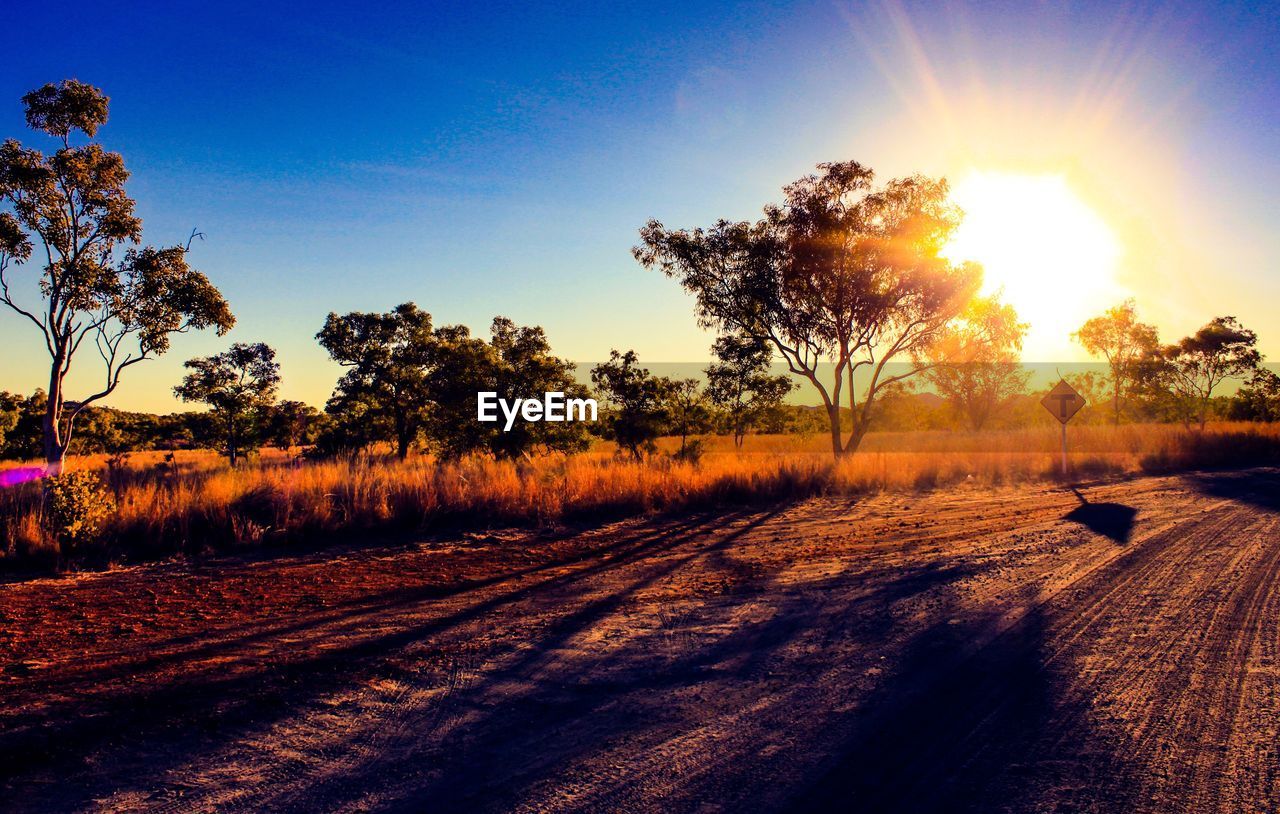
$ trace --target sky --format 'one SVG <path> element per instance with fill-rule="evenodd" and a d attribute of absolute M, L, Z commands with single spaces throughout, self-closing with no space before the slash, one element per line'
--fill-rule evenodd
<path fill-rule="evenodd" d="M 322 405 L 340 372 L 313 340 L 329 311 L 385 310 L 412 300 L 442 323 L 465 323 L 482 334 L 495 314 L 544 327 L 557 354 L 586 363 L 630 347 L 651 363 L 705 361 L 712 338 L 695 325 L 691 302 L 675 282 L 638 266 L 629 252 L 647 218 L 679 228 L 754 217 L 788 183 L 825 161 L 856 159 L 886 178 L 917 172 L 946 177 L 974 203 L 973 227 L 1002 232 L 1003 213 L 1047 212 L 1032 249 L 993 255 L 992 281 L 1034 325 L 1025 350 L 1029 362 L 1084 360 L 1069 327 L 1130 295 L 1167 340 L 1177 339 L 1217 315 L 1232 314 L 1259 332 L 1262 351 L 1280 361 L 1280 231 L 1276 227 L 1280 166 L 1280 14 L 1263 4 L 1093 3 L 453 3 L 309 4 L 305 13 L 228 3 L 32 5 L 14 20 L 0 91 L 0 136 L 48 147 L 23 121 L 20 96 L 46 82 L 74 77 L 101 87 L 111 98 L 110 118 L 97 140 L 124 155 L 148 244 L 174 244 L 201 230 L 189 259 L 225 293 L 239 321 L 231 334 L 179 336 L 166 357 L 131 368 L 110 404 L 127 409 L 172 410 L 183 359 L 220 351 L 233 341 L 265 341 L 278 350 L 284 378 L 281 395 Z M 36 331 L 0 310 L 0 389 L 29 392 L 47 380 L 48 363 Z M 86 357 L 72 370 L 71 396 L 98 383 L 99 369 Z"/>

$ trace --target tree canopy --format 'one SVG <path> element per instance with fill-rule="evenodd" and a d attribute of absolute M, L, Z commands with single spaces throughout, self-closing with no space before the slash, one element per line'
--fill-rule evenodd
<path fill-rule="evenodd" d="M 776 412 L 783 399 L 795 386 L 788 376 L 772 375 L 771 370 L 773 352 L 769 345 L 761 339 L 740 334 L 727 334 L 717 338 L 712 347 L 716 362 L 705 369 L 707 380 L 707 396 L 711 403 L 724 412 L 727 428 L 734 437 L 735 446 L 741 447 L 747 431 L 757 426 Z"/>
<path fill-rule="evenodd" d="M 1104 358 L 1108 364 L 1112 381 L 1113 418 L 1116 424 L 1120 423 L 1123 398 L 1127 388 L 1131 387 L 1140 373 L 1140 365 L 1158 349 L 1158 335 L 1155 327 L 1138 321 L 1135 301 L 1130 299 L 1085 322 L 1073 336 L 1088 352 Z"/>
<path fill-rule="evenodd" d="M 187 265 L 188 246 L 140 247 L 142 224 L 124 187 L 129 175 L 121 156 L 96 143 L 72 144 L 76 132 L 91 139 L 107 120 L 108 98 L 98 89 L 72 79 L 41 87 L 22 97 L 29 126 L 55 139 L 58 146 L 50 156 L 10 139 L 0 145 L 0 198 L 7 210 L 0 212 L 0 302 L 32 325 L 42 338 L 51 363 L 42 448 L 52 471 L 59 469 L 72 437 L 76 418 L 90 405 L 115 392 L 126 368 L 167 352 L 172 334 L 213 327 L 221 336 L 235 321 L 224 298 L 203 274 Z M 72 401 L 66 395 L 62 384 L 78 352 L 93 346 L 104 365 L 101 389 Z M 38 263 L 41 305 L 21 305 L 11 287 L 14 270 Z"/>
<path fill-rule="evenodd" d="M 408 302 L 384 314 L 330 314 L 317 338 L 335 360 L 347 367 L 326 410 L 335 418 L 334 432 L 349 431 L 363 442 L 392 439 L 399 457 L 405 457 L 416 442 L 425 441 L 437 452 L 451 458 L 478 451 L 500 458 L 515 458 L 535 450 L 574 451 L 587 446 L 586 430 L 573 422 L 521 422 L 509 429 L 476 421 L 476 401 L 479 391 L 496 392 L 506 398 L 532 397 L 547 392 L 561 392 L 576 399 L 588 395 L 574 379 L 574 364 L 554 356 L 541 327 L 523 327 L 504 317 L 494 318 L 489 342 L 475 336 L 463 325 L 433 327 L 431 315 Z"/>
<path fill-rule="evenodd" d="M 632 250 L 639 262 L 675 278 L 695 297 L 699 323 L 770 343 L 792 373 L 808 379 L 818 391 L 828 415 L 833 453 L 838 455 L 855 450 L 870 427 L 876 396 L 886 386 L 919 373 L 924 366 L 912 363 L 905 373 L 888 374 L 885 365 L 894 360 L 910 360 L 931 345 L 973 297 L 981 282 L 981 269 L 973 264 L 955 265 L 940 253 L 961 217 L 949 199 L 946 181 L 917 176 L 895 179 L 875 188 L 871 169 L 853 161 L 819 165 L 819 171 L 785 187 L 783 204 L 766 206 L 763 219 L 753 222 L 719 221 L 709 228 L 671 230 L 652 219 L 640 230 L 641 243 Z M 842 437 L 839 412 L 845 397 L 854 418 L 850 438 Z M 865 367 L 869 381 L 861 402 L 854 389 L 855 374 Z"/>
<path fill-rule="evenodd" d="M 1243 327 L 1234 316 L 1225 316 L 1213 319 L 1194 334 L 1159 350 L 1157 354 L 1156 375 L 1165 381 L 1172 391 L 1187 403 L 1202 429 L 1207 421 L 1208 409 L 1215 389 L 1226 379 L 1247 377 L 1256 371 L 1263 358 L 1257 347 L 1256 333 Z"/>
<path fill-rule="evenodd" d="M 1003 402 L 1026 389 L 1031 373 L 1020 364 L 1019 357 L 1027 324 L 1019 322 L 1014 308 L 993 298 L 974 298 L 957 322 L 941 333 L 938 340 L 920 354 L 926 377 L 940 395 L 952 405 L 973 431 L 980 431 Z"/>
<path fill-rule="evenodd" d="M 270 407 L 275 403 L 280 377 L 274 350 L 263 343 L 235 343 L 224 353 L 189 360 L 183 365 L 190 371 L 173 391 L 182 401 L 204 403 L 210 407 L 219 426 L 224 453 L 234 468 L 245 452 L 256 448 L 266 427 Z"/>

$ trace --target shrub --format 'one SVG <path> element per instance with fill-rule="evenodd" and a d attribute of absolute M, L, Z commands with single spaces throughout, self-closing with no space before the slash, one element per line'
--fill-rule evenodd
<path fill-rule="evenodd" d="M 96 540 L 108 520 L 116 509 L 116 501 L 99 475 L 86 471 L 67 473 L 50 478 L 45 482 L 46 496 L 45 522 L 49 531 L 65 549 L 78 547 Z"/>

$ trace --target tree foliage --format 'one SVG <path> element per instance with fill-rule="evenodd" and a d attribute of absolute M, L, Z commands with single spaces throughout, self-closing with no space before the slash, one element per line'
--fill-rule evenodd
<path fill-rule="evenodd" d="M 712 348 L 716 361 L 705 370 L 707 381 L 707 396 L 710 402 L 723 413 L 726 427 L 733 436 L 735 445 L 740 448 L 747 432 L 760 427 L 763 423 L 777 415 L 783 399 L 795 386 L 789 377 L 771 374 L 773 353 L 767 343 L 758 338 L 739 334 L 727 334 L 717 338 Z"/>
<path fill-rule="evenodd" d="M 792 373 L 808 379 L 820 395 L 827 413 L 833 451 L 837 455 L 856 449 L 870 426 L 876 397 L 884 387 L 921 372 L 920 364 L 896 376 L 885 373 L 885 365 L 892 360 L 917 358 L 962 311 L 980 285 L 981 269 L 971 264 L 956 266 L 940 254 L 961 216 L 949 199 L 947 182 L 919 176 L 897 179 L 874 188 L 872 171 L 854 161 L 820 165 L 818 174 L 807 176 L 786 187 L 784 204 L 766 207 L 763 219 L 753 223 L 722 220 L 708 229 L 670 230 L 654 219 L 644 226 L 634 256 L 644 265 L 676 278 L 695 298 L 699 323 L 770 343 Z M 847 441 L 840 428 L 840 408 L 846 393 L 854 425 Z M 854 389 L 855 372 L 866 367 L 869 381 L 861 402 Z"/>
<path fill-rule="evenodd" d="M 1089 352 L 1105 359 L 1109 367 L 1112 385 L 1113 419 L 1116 424 L 1120 423 L 1124 396 L 1142 374 L 1142 365 L 1158 348 L 1158 335 L 1155 327 L 1138 320 L 1135 301 L 1130 299 L 1085 322 L 1072 336 Z"/>
<path fill-rule="evenodd" d="M 713 428 L 713 415 L 710 403 L 700 381 L 694 378 L 676 379 L 662 378 L 666 414 L 668 419 L 666 431 L 680 438 L 680 446 L 674 457 L 679 460 L 695 462 L 701 457 L 702 441 L 689 437 L 708 432 Z"/>
<path fill-rule="evenodd" d="M 953 406 L 973 431 L 980 431 L 998 408 L 1010 398 L 1026 389 L 1031 373 L 1020 364 L 1020 352 L 1027 325 L 1018 321 L 1016 313 L 1012 307 L 993 298 L 976 298 L 969 304 L 960 320 L 940 333 L 938 339 L 921 354 L 925 376 L 939 394 Z"/>
<path fill-rule="evenodd" d="M 596 365 L 591 372 L 591 379 L 597 391 L 605 400 L 608 408 L 603 417 L 602 433 L 637 461 L 656 449 L 655 440 L 664 433 L 669 420 L 668 403 L 669 380 L 654 376 L 646 368 L 640 367 L 637 354 L 632 349 L 620 354 L 616 349 L 611 351 L 610 360 Z"/>
<path fill-rule="evenodd" d="M 536 398 L 547 392 L 562 392 L 568 400 L 589 398 L 588 389 L 576 381 L 574 364 L 553 355 L 544 330 L 540 327 L 523 327 L 504 317 L 496 317 L 491 326 L 489 369 L 477 368 L 473 375 L 480 373 L 482 388 L 509 399 L 521 397 Z M 582 451 L 589 445 L 589 435 L 584 424 L 576 421 L 552 422 L 548 421 L 528 422 L 516 422 L 508 432 L 494 424 L 482 425 L 488 429 L 480 443 L 471 449 L 484 449 L 499 458 L 515 458 L 537 450 L 564 452 Z M 461 407 L 465 404 L 471 411 L 469 418 L 474 420 L 475 394 L 474 390 L 454 402 Z M 457 452 L 472 451 L 458 448 Z"/>
<path fill-rule="evenodd" d="M 314 407 L 301 401 L 285 400 L 269 408 L 265 415 L 265 439 L 271 444 L 285 451 L 314 443 L 323 426 L 323 415 Z"/>
<path fill-rule="evenodd" d="M 50 156 L 10 139 L 0 145 L 0 198 L 7 210 L 0 212 L 0 302 L 36 328 L 52 361 L 42 435 L 44 454 L 53 471 L 57 471 L 71 442 L 77 417 L 90 405 L 115 392 L 125 368 L 168 351 L 172 334 L 211 327 L 224 334 L 235 321 L 226 302 L 205 276 L 187 265 L 187 247 L 139 247 L 143 225 L 124 186 L 129 176 L 121 156 L 93 142 L 72 144 L 75 133 L 91 139 L 107 120 L 108 100 L 98 89 L 73 79 L 39 88 L 23 97 L 28 125 L 56 140 L 58 147 Z M 105 369 L 100 390 L 73 401 L 64 392 L 63 382 L 75 358 L 88 347 L 96 349 Z M 40 307 L 20 305 L 11 287 L 14 270 L 38 263 Z"/>
<path fill-rule="evenodd" d="M 173 391 L 184 402 L 197 402 L 209 405 L 219 428 L 223 451 L 234 468 L 243 454 L 256 448 L 261 439 L 271 407 L 275 401 L 280 378 L 274 350 L 263 343 L 235 343 L 229 350 L 216 355 L 188 360 L 184 366 L 190 371 Z"/>
<path fill-rule="evenodd" d="M 1237 420 L 1271 422 L 1280 421 L 1280 376 L 1268 369 L 1259 367 L 1253 373 L 1249 381 L 1235 395 L 1229 409 L 1230 418 Z"/>
<path fill-rule="evenodd" d="M 572 422 L 518 422 L 508 432 L 503 426 L 476 421 L 476 401 L 478 392 L 495 392 L 507 399 L 538 397 L 545 392 L 563 392 L 568 397 L 586 397 L 586 390 L 574 380 L 574 365 L 553 355 L 544 331 L 539 327 L 523 327 L 502 316 L 493 319 L 490 341 L 474 336 L 465 325 L 433 327 L 431 315 L 408 302 L 385 314 L 350 313 L 342 317 L 332 313 L 317 338 L 335 360 L 349 368 L 339 382 L 326 410 L 334 419 L 333 434 L 355 439 L 360 447 L 379 440 L 391 440 L 402 459 L 418 441 L 425 441 L 437 452 L 450 458 L 480 452 L 500 458 L 514 458 L 538 450 L 569 452 L 585 448 L 588 439 L 584 428 Z"/>
<path fill-rule="evenodd" d="M 403 459 L 421 435 L 427 421 L 431 398 L 429 373 L 434 361 L 432 354 L 435 344 L 431 315 L 411 303 L 405 303 L 386 313 L 352 312 L 341 316 L 331 312 L 316 338 L 332 358 L 347 369 L 337 385 L 325 411 L 338 417 L 337 423 L 354 429 L 353 422 L 365 423 L 367 432 L 375 436 L 391 435 L 398 457 Z"/>
<path fill-rule="evenodd" d="M 1153 357 L 1148 375 L 1167 386 L 1187 407 L 1188 415 L 1196 419 L 1201 429 L 1205 426 L 1214 390 L 1226 379 L 1248 377 L 1258 369 L 1263 357 L 1256 347 L 1257 339 L 1256 333 L 1243 327 L 1234 316 L 1216 317 L 1192 335 L 1160 349 Z"/>

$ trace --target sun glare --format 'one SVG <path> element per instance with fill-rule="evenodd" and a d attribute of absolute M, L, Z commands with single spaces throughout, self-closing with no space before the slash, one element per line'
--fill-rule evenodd
<path fill-rule="evenodd" d="M 944 252 L 952 261 L 973 260 L 984 266 L 984 288 L 987 293 L 1001 292 L 1004 300 L 1014 306 L 1022 320 L 1030 325 L 1024 348 L 1026 361 L 1061 361 L 1066 354 L 1075 355 L 1068 337 L 1083 321 L 1125 295 L 1115 278 L 1121 248 L 1114 233 L 1095 211 L 1079 198 L 1061 176 L 974 172 L 953 186 L 952 199 L 963 209 L 966 216 Z"/>

